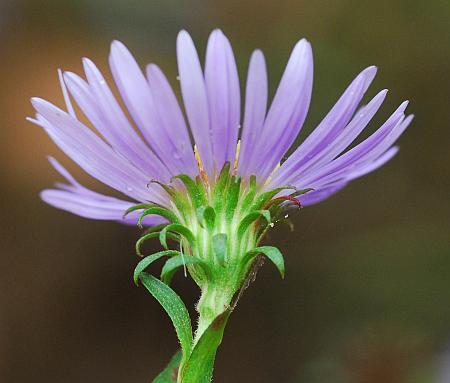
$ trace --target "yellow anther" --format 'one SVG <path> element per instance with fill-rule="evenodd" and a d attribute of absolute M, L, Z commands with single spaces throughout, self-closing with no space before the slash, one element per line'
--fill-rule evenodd
<path fill-rule="evenodd" d="M 269 184 L 275 173 L 280 167 L 281 166 L 281 162 L 280 161 L 271 173 L 267 179 L 264 184 L 264 186 Z"/>
<path fill-rule="evenodd" d="M 241 140 L 238 140 L 236 148 L 236 152 L 234 161 L 233 165 L 232 176 L 235 176 L 237 172 L 237 169 L 239 157 L 240 152 Z"/>
<path fill-rule="evenodd" d="M 200 177 L 203 179 L 206 184 L 208 184 L 208 177 L 206 172 L 203 166 L 203 164 L 198 151 L 196 144 L 194 144 L 194 153 L 197 163 L 199 170 Z"/>

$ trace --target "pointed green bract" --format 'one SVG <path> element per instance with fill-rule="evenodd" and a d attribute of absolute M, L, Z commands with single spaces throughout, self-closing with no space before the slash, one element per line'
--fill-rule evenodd
<path fill-rule="evenodd" d="M 227 257 L 227 253 L 228 239 L 227 235 L 224 233 L 220 233 L 215 235 L 214 235 L 212 239 L 212 244 L 214 253 L 219 262 L 219 264 L 223 266 Z"/>
<path fill-rule="evenodd" d="M 165 251 L 161 251 L 150 255 L 145 258 L 138 263 L 134 271 L 134 274 L 133 279 L 136 285 L 138 285 L 139 277 L 141 273 L 144 270 L 154 262 L 162 257 L 167 256 L 176 256 L 180 254 L 180 252 L 179 251 L 171 250 L 167 250 Z"/>
<path fill-rule="evenodd" d="M 244 235 L 246 231 L 252 223 L 253 223 L 258 219 L 262 217 L 270 224 L 271 222 L 271 215 L 269 211 L 267 210 L 258 210 L 260 211 L 256 211 L 252 212 L 245 217 L 244 218 L 240 223 L 237 232 L 238 241 Z"/>
<path fill-rule="evenodd" d="M 141 282 L 146 288 L 162 306 L 169 316 L 175 328 L 181 347 L 183 354 L 183 358 L 186 358 L 191 353 L 193 340 L 190 316 L 186 307 L 181 299 L 171 288 L 161 281 L 148 273 L 141 272 L 139 277 Z"/>
<path fill-rule="evenodd" d="M 144 216 L 153 215 L 158 215 L 163 217 L 174 223 L 178 222 L 178 218 L 174 213 L 167 209 L 162 207 L 156 206 L 147 209 L 143 211 L 140 215 L 138 219 L 138 225 L 141 229 L 143 227 L 142 222 L 142 220 L 146 217 Z"/>
<path fill-rule="evenodd" d="M 203 261 L 195 257 L 180 253 L 179 254 L 167 260 L 161 271 L 161 280 L 168 285 L 170 284 L 173 276 L 178 269 L 183 266 L 187 265 L 198 264 L 206 268 Z"/>
<path fill-rule="evenodd" d="M 172 180 L 177 179 L 181 180 L 186 188 L 189 195 L 192 201 L 194 208 L 196 209 L 205 204 L 206 204 L 206 197 L 203 192 L 203 190 L 199 187 L 195 181 L 191 179 L 188 175 L 182 174 L 172 178 Z"/>
<path fill-rule="evenodd" d="M 216 215 L 215 210 L 210 206 L 200 206 L 197 210 L 197 217 L 199 221 L 199 223 L 203 228 L 207 228 L 209 230 L 213 230 L 215 225 Z"/>
<path fill-rule="evenodd" d="M 150 240 L 148 239 L 156 238 L 160 236 L 160 232 L 156 232 L 151 232 L 144 235 L 137 241 L 135 247 L 137 256 L 143 256 L 142 252 L 141 251 L 141 247 L 145 241 Z M 169 238 L 175 241 L 179 241 L 181 237 L 173 233 L 169 232 L 165 235 Z"/>
<path fill-rule="evenodd" d="M 229 221 L 233 218 L 238 202 L 240 191 L 241 179 L 240 177 L 236 177 L 232 176 L 231 179 L 227 198 L 225 212 L 226 219 Z"/>
<path fill-rule="evenodd" d="M 169 231 L 177 233 L 181 235 L 188 240 L 192 246 L 195 241 L 195 237 L 191 231 L 186 227 L 182 225 L 178 224 L 170 224 L 166 226 L 161 231 L 159 235 L 159 238 L 162 246 L 166 249 L 168 248 L 167 243 L 167 234 Z"/>
<path fill-rule="evenodd" d="M 259 254 L 264 254 L 277 268 L 282 278 L 284 278 L 285 272 L 285 268 L 284 259 L 282 253 L 276 247 L 268 246 L 262 246 L 253 249 L 248 252 L 247 253 L 244 258 L 246 262 L 250 262 Z"/>

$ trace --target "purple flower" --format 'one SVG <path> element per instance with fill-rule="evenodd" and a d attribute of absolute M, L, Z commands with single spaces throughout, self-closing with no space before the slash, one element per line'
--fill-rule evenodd
<path fill-rule="evenodd" d="M 171 200 L 162 188 L 150 179 L 168 185 L 174 175 L 186 174 L 194 178 L 201 172 L 212 184 L 226 162 L 234 164 L 234 172 L 245 181 L 255 174 L 259 192 L 289 185 L 301 189 L 314 189 L 299 197 L 304 206 L 322 201 L 344 187 L 350 181 L 377 169 L 393 157 L 398 150 L 393 144 L 411 122 L 412 116 L 405 117 L 406 102 L 402 103 L 378 130 L 358 144 L 348 149 L 368 124 L 382 104 L 387 92 L 383 89 L 367 104 L 357 109 L 376 72 L 375 66 L 365 69 L 354 79 L 334 106 L 317 127 L 284 163 L 283 158 L 295 141 L 306 117 L 311 97 L 313 74 L 312 50 L 308 41 L 302 39 L 294 47 L 273 100 L 268 108 L 268 84 L 265 60 L 261 51 L 257 50 L 251 55 L 245 91 L 245 107 L 242 113 L 239 79 L 231 44 L 220 30 L 214 30 L 209 37 L 203 71 L 193 41 L 187 32 L 181 31 L 176 42 L 180 85 L 187 122 L 167 78 L 156 64 L 148 64 L 145 76 L 131 54 L 123 44 L 117 41 L 112 43 L 109 61 L 115 84 L 127 109 L 126 114 L 98 69 L 89 59 L 83 59 L 86 80 L 71 72 L 59 73 L 67 111 L 62 110 L 42 99 L 33 98 L 32 103 L 37 113 L 32 122 L 42 127 L 62 151 L 93 177 L 124 195 L 124 200 L 98 193 L 81 186 L 55 159 L 50 158 L 51 163 L 68 183 L 57 183 L 57 188 L 44 190 L 41 194 L 42 199 L 51 205 L 87 218 L 136 223 L 137 212 L 123 218 L 124 211 L 140 202 L 152 202 L 169 208 Z M 80 121 L 72 105 L 73 99 L 95 129 L 88 127 Z M 146 216 L 146 225 L 161 223 L 163 219 L 158 216 Z"/>

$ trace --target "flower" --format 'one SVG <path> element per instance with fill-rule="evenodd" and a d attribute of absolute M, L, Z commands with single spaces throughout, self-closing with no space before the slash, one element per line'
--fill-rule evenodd
<path fill-rule="evenodd" d="M 145 77 L 131 54 L 123 44 L 115 40 L 112 44 L 109 62 L 115 83 L 131 117 L 129 120 L 93 61 L 83 59 L 86 81 L 72 72 L 59 73 L 67 108 L 67 112 L 39 98 L 33 98 L 32 103 L 37 112 L 36 119 L 29 119 L 43 128 L 53 140 L 69 157 L 94 178 L 125 195 L 128 199 L 121 199 L 96 193 L 82 186 L 52 157 L 50 162 L 68 182 L 42 192 L 40 197 L 49 204 L 87 218 L 128 222 L 136 222 L 137 215 L 123 219 L 123 211 L 139 202 L 153 201 L 165 205 L 169 203 L 167 196 L 156 184 L 148 184 L 154 179 L 167 184 L 174 175 L 185 174 L 195 177 L 199 172 L 190 136 L 191 132 L 205 172 L 211 180 L 227 161 L 233 163 L 238 157 L 236 173 L 246 179 L 255 174 L 259 186 L 264 190 L 289 185 L 302 189 L 313 188 L 300 199 L 304 206 L 322 201 L 344 187 L 349 182 L 380 167 L 395 155 L 399 148 L 391 146 L 410 123 L 412 116 L 404 117 L 407 102 L 403 103 L 376 132 L 350 150 L 345 151 L 368 124 L 383 102 L 387 91 L 381 91 L 366 105 L 357 111 L 357 107 L 376 73 L 376 67 L 366 68 L 354 79 L 334 106 L 317 127 L 284 163 L 283 158 L 294 142 L 305 120 L 311 96 L 313 72 L 312 53 L 310 43 L 303 38 L 295 45 L 275 95 L 267 112 L 268 90 L 266 66 L 262 51 L 256 50 L 250 57 L 241 130 L 241 100 L 239 80 L 231 45 L 221 30 L 214 30 L 209 37 L 204 72 L 192 40 L 186 31 L 180 31 L 177 41 L 179 79 L 189 130 L 173 91 L 162 71 L 154 64 L 147 65 Z M 71 96 L 97 131 L 98 135 L 80 121 L 71 105 Z M 147 224 L 160 223 L 161 218 L 147 217 Z M 236 156 L 239 141 L 240 151 Z"/>

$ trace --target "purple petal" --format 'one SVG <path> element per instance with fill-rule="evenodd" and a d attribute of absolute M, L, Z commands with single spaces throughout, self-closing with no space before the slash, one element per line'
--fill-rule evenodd
<path fill-rule="evenodd" d="M 237 139 L 239 130 L 240 114 L 240 93 L 238 73 L 232 49 L 228 40 L 220 30 L 214 30 L 209 37 L 206 54 L 205 73 L 205 80 L 208 103 L 212 137 L 213 152 L 216 170 L 220 171 L 226 160 L 232 164 L 235 158 Z"/>
<path fill-rule="evenodd" d="M 38 113 L 36 119 L 31 121 L 44 128 L 57 145 L 82 168 L 89 174 L 107 185 L 139 201 L 153 200 L 166 204 L 167 198 L 159 189 L 152 185 L 147 186 L 150 176 L 144 173 L 114 151 L 89 129 L 68 114 L 42 99 L 33 98 L 32 103 Z"/>
<path fill-rule="evenodd" d="M 156 110 L 162 127 L 171 137 L 177 150 L 173 154 L 174 158 L 178 156 L 183 165 L 186 174 L 193 176 L 198 175 L 198 167 L 193 152 L 192 144 L 189 137 L 189 132 L 182 113 L 175 95 L 165 75 L 157 65 L 153 64 L 149 64 L 146 69 L 147 77 L 154 100 Z"/>
<path fill-rule="evenodd" d="M 204 78 L 196 49 L 190 36 L 186 31 L 182 31 L 178 34 L 177 43 L 177 49 L 178 65 L 181 91 L 187 116 L 202 163 L 207 173 L 212 177 L 214 169 L 214 161 L 212 147 L 212 133 L 210 127 L 208 107 Z"/>
<path fill-rule="evenodd" d="M 318 182 L 322 184 L 331 182 L 329 180 L 339 176 L 345 169 L 352 168 L 357 168 L 358 164 L 364 161 L 368 156 L 377 157 L 380 153 L 386 149 L 385 145 L 386 139 L 389 139 L 391 132 L 397 131 L 397 128 L 402 126 L 402 122 L 404 118 L 404 111 L 408 103 L 404 102 L 400 106 L 379 129 L 366 139 L 347 152 L 328 164 L 323 166 L 319 169 L 310 172 L 306 172 L 302 177 L 302 183 L 312 185 L 308 187 L 316 187 Z M 390 140 L 389 146 L 393 144 Z M 382 150 L 379 150 L 380 144 Z"/>
<path fill-rule="evenodd" d="M 160 177 L 162 165 L 154 154 L 140 138 L 128 121 L 101 74 L 91 61 L 85 60 L 85 65 L 89 74 L 90 85 L 74 73 L 66 72 L 64 78 L 71 94 L 83 112 L 93 125 L 99 132 L 111 145 L 115 150 L 141 169 L 145 169 L 156 178 Z"/>
<path fill-rule="evenodd" d="M 272 180 L 272 185 L 284 185 L 289 184 L 291 175 L 298 169 L 327 147 L 345 127 L 354 113 L 363 96 L 373 79 L 376 73 L 376 67 L 372 66 L 362 71 L 351 83 L 331 110 L 318 126 L 282 165 L 275 174 Z"/>
<path fill-rule="evenodd" d="M 113 197 L 97 195 L 97 196 L 81 194 L 76 191 L 69 191 L 53 189 L 47 189 L 40 193 L 41 198 L 47 203 L 52 206 L 72 213 L 85 218 L 100 220 L 112 220 L 127 224 L 136 224 L 139 212 L 133 212 L 124 218 L 123 216 L 126 210 L 136 204 L 135 203 L 118 199 Z M 150 226 L 165 222 L 160 216 L 150 216 L 143 220 L 144 225 Z"/>
<path fill-rule="evenodd" d="M 262 131 L 267 108 L 268 90 L 268 84 L 266 64 L 263 53 L 259 50 L 255 50 L 251 57 L 248 72 L 246 88 L 245 109 L 240 151 L 238 165 L 238 174 L 245 176 L 249 176 L 248 167 L 252 153 L 255 149 L 255 143 Z"/>
<path fill-rule="evenodd" d="M 346 186 L 347 182 L 339 182 L 319 189 L 311 191 L 303 195 L 298 197 L 298 201 L 299 200 L 303 206 L 309 206 L 321 202 L 342 189 Z"/>
<path fill-rule="evenodd" d="M 172 140 L 173 134 L 161 122 L 147 81 L 134 58 L 125 46 L 120 41 L 114 41 L 111 46 L 110 60 L 109 60 L 112 73 L 121 95 L 133 119 L 154 151 L 171 172 L 174 175 L 187 172 L 181 160 L 181 148 L 176 146 L 176 141 Z M 172 113 L 168 109 L 165 113 Z"/>
<path fill-rule="evenodd" d="M 265 180 L 278 164 L 297 136 L 304 122 L 309 106 L 312 88 L 313 68 L 312 51 L 309 42 L 303 39 L 296 44 L 289 60 L 273 101 L 266 118 L 262 134 L 256 144 L 258 149 L 254 151 L 249 170 L 258 175 L 259 180 Z"/>
<path fill-rule="evenodd" d="M 128 224 L 136 224 L 139 212 L 135 212 L 123 217 L 125 211 L 130 207 L 136 204 L 135 202 L 127 201 L 104 195 L 93 191 L 83 186 L 53 157 L 48 157 L 49 161 L 54 168 L 64 177 L 69 184 L 57 183 L 62 190 L 50 189 L 41 192 L 41 198 L 46 202 L 53 206 L 87 218 L 105 220 L 114 220 Z M 158 217 L 153 216 L 144 221 L 144 225 L 151 225 L 159 223 Z"/>
<path fill-rule="evenodd" d="M 339 135 L 326 147 L 319 153 L 302 166 L 298 168 L 289 176 L 288 180 L 289 184 L 297 184 L 300 178 L 304 179 L 305 175 L 309 176 L 308 178 L 312 179 L 315 171 L 321 171 L 321 169 L 349 146 L 358 136 L 367 125 L 378 110 L 386 96 L 387 90 L 383 90 L 376 95 L 372 100 L 355 115 L 351 121 Z M 272 181 L 267 187 L 273 186 Z"/>

